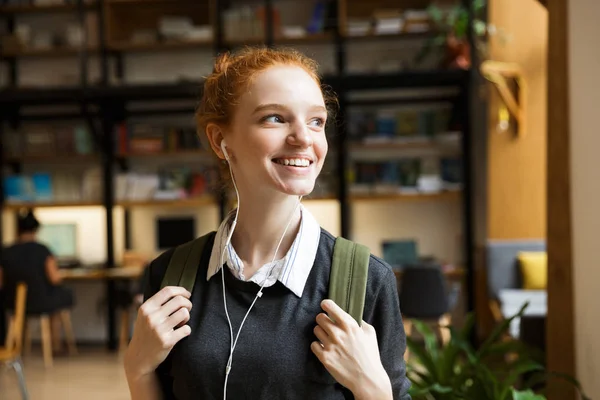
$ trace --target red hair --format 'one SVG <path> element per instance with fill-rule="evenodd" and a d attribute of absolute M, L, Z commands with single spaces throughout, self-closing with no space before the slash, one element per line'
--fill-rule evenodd
<path fill-rule="evenodd" d="M 205 80 L 202 98 L 196 113 L 196 120 L 198 133 L 206 133 L 206 126 L 211 123 L 226 125 L 230 123 L 234 108 L 244 90 L 248 88 L 256 75 L 274 66 L 298 66 L 307 72 L 321 88 L 327 109 L 331 112 L 337 105 L 337 100 L 330 90 L 322 86 L 318 71 L 318 65 L 314 60 L 293 49 L 275 49 L 264 47 L 248 47 L 234 54 L 227 52 L 218 56 L 215 62 L 213 71 Z"/>

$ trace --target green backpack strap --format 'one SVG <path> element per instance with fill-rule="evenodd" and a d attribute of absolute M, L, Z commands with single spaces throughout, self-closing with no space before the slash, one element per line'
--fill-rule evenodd
<path fill-rule="evenodd" d="M 335 242 L 333 253 L 333 260 L 330 274 L 329 293 L 329 297 L 339 306 L 348 313 L 361 325 L 362 321 L 364 306 L 369 263 L 370 259 L 370 252 L 369 248 L 363 245 L 355 243 L 339 236 Z"/>
<path fill-rule="evenodd" d="M 208 240 L 215 232 L 212 232 L 181 245 L 177 246 L 171 258 L 161 284 L 161 288 L 168 286 L 179 286 L 183 287 L 191 293 L 195 283 L 198 267 L 200 263 L 204 248 Z"/>

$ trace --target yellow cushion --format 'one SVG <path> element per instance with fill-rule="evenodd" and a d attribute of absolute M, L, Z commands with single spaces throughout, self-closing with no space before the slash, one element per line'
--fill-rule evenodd
<path fill-rule="evenodd" d="M 520 266 L 523 279 L 523 289 L 530 290 L 545 290 L 547 286 L 547 252 L 519 252 L 517 257 Z"/>

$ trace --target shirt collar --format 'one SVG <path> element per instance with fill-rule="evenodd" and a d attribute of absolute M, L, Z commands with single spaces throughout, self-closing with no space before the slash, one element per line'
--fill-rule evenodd
<path fill-rule="evenodd" d="M 299 297 L 301 297 L 307 280 L 315 260 L 319 242 L 321 230 L 320 226 L 312 214 L 301 204 L 301 224 L 297 235 L 292 245 L 283 259 L 274 262 L 282 264 L 277 278 L 282 284 Z M 235 213 L 235 209 L 228 214 L 219 227 L 216 234 L 207 272 L 207 281 L 221 270 L 220 259 Z M 236 263 L 241 263 L 235 252 L 232 245 L 228 244 L 226 252 L 223 259 L 232 271 L 236 271 Z M 266 286 L 270 285 L 268 280 Z"/>

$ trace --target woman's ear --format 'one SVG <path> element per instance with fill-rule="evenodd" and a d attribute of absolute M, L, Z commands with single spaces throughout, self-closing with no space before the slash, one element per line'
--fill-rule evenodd
<path fill-rule="evenodd" d="M 226 158 L 221 148 L 221 143 L 224 139 L 223 130 L 218 125 L 213 123 L 209 123 L 206 128 L 206 134 L 209 142 L 212 149 L 219 158 L 223 160 Z"/>

